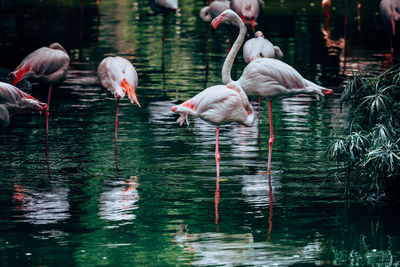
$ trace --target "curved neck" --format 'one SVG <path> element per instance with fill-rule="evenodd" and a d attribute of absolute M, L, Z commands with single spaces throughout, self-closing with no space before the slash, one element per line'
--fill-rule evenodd
<path fill-rule="evenodd" d="M 231 69 L 236 56 L 240 48 L 244 41 L 246 32 L 247 30 L 244 24 L 238 16 L 235 20 L 236 24 L 238 25 L 240 30 L 238 36 L 228 54 L 225 60 L 222 70 L 222 80 L 223 84 L 227 84 L 231 82 L 232 82 L 231 74 Z"/>

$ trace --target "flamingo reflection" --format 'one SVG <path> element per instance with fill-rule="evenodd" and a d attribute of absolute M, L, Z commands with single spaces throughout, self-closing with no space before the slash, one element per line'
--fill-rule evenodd
<path fill-rule="evenodd" d="M 127 221 L 135 219 L 136 217 L 132 212 L 133 210 L 138 209 L 139 206 L 136 204 L 140 198 L 137 189 L 139 185 L 137 176 L 132 176 L 124 181 L 119 181 L 111 183 L 110 188 L 108 188 L 100 194 L 99 201 L 99 217 L 105 220 L 112 221 Z"/>
<path fill-rule="evenodd" d="M 14 191 L 13 198 L 17 211 L 22 212 L 21 216 L 23 220 L 32 224 L 47 224 L 58 223 L 67 220 L 71 216 L 69 213 L 69 204 L 68 197 L 69 189 L 60 185 L 52 185 L 49 189 L 43 190 L 39 190 L 29 189 L 19 184 L 14 184 Z"/>

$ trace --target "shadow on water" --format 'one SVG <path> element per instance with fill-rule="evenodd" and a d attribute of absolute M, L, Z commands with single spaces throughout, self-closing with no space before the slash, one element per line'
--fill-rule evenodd
<path fill-rule="evenodd" d="M 72 59 L 67 80 L 53 89 L 49 135 L 45 135 L 45 118 L 34 113 L 14 116 L 9 127 L 0 130 L 0 192 L 1 262 L 5 265 L 92 265 L 145 266 L 155 264 L 162 266 L 197 265 L 209 266 L 252 265 L 258 266 L 308 264 L 313 265 L 399 265 L 399 211 L 387 208 L 373 209 L 361 202 L 344 203 L 340 171 L 330 163 L 325 152 L 331 141 L 344 133 L 346 115 L 338 110 L 339 96 L 347 77 L 355 71 L 379 72 L 391 64 L 386 33 L 378 11 L 379 1 L 364 1 L 359 20 L 355 1 L 346 1 L 347 27 L 341 1 L 334 1 L 330 19 L 324 18 L 319 1 L 269 1 L 258 20 L 258 27 L 271 42 L 280 47 L 284 54 L 283 60 L 296 68 L 306 78 L 334 89 L 334 96 L 318 101 L 309 97 L 295 97 L 273 102 L 274 140 L 270 177 L 267 172 L 269 127 L 268 103 L 250 99 L 259 116 L 252 127 L 229 125 L 220 127 L 220 190 L 216 193 L 215 144 L 215 128 L 201 120 L 190 118 L 190 126 L 180 127 L 170 109 L 172 105 L 186 100 L 206 87 L 221 83 L 221 69 L 228 45 L 227 30 L 213 31 L 197 17 L 204 1 L 180 0 L 178 14 L 152 16 L 147 0 L 129 1 L 47 1 L 1 1 L 0 44 L 0 80 L 7 81 L 9 72 L 31 51 L 55 41 L 63 44 Z M 142 105 L 141 109 L 122 98 L 119 105 L 118 152 L 115 141 L 115 98 L 101 87 L 96 74 L 97 66 L 103 58 L 112 54 L 123 56 L 131 61 L 139 75 L 138 97 Z M 40 100 L 47 97 L 48 86 L 33 84 L 30 93 Z M 234 79 L 238 77 L 245 66 L 240 52 L 235 65 Z"/>

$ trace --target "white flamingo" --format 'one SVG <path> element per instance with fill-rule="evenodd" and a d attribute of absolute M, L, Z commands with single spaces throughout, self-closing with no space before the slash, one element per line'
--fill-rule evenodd
<path fill-rule="evenodd" d="M 234 122 L 247 126 L 249 126 L 253 123 L 254 117 L 254 111 L 248 100 L 247 96 L 239 85 L 234 82 L 232 82 L 227 85 L 217 85 L 207 88 L 192 98 L 179 105 L 173 106 L 172 105 L 171 110 L 176 113 L 181 113 L 178 122 L 182 125 L 186 119 L 186 121 L 189 125 L 188 115 L 196 116 L 213 125 L 216 125 L 216 142 L 215 153 L 217 172 L 217 186 L 216 193 L 219 192 L 219 164 L 220 160 L 219 147 L 219 126 L 227 123 Z"/>
<path fill-rule="evenodd" d="M 268 173 L 270 173 L 272 147 L 274 138 L 273 134 L 272 115 L 272 99 L 280 99 L 299 94 L 305 94 L 314 95 L 317 99 L 321 96 L 332 94 L 332 90 L 320 86 L 304 78 L 291 66 L 279 60 L 271 58 L 259 58 L 254 60 L 246 66 L 242 74 L 237 83 L 249 96 L 255 96 L 264 97 L 269 100 L 269 111 L 270 129 L 269 148 Z M 239 34 L 237 38 L 225 60 L 222 70 L 222 80 L 225 85 L 233 82 L 230 74 L 233 62 L 244 40 L 247 30 L 243 22 L 237 14 L 231 10 L 226 10 L 211 22 L 215 30 L 220 23 L 228 21 L 236 25 L 240 28 Z"/>
<path fill-rule="evenodd" d="M 246 64 L 257 58 L 274 58 L 279 59 L 283 57 L 283 54 L 281 50 L 278 46 L 274 46 L 268 39 L 266 39 L 261 31 L 257 31 L 255 34 L 255 38 L 250 39 L 245 42 L 243 49 L 243 57 Z"/>
<path fill-rule="evenodd" d="M 14 71 L 10 73 L 10 76 L 14 78 L 13 84 L 15 85 L 22 80 L 32 80 L 41 83 L 49 84 L 46 115 L 46 133 L 48 133 L 48 122 L 51 93 L 53 84 L 62 81 L 66 79 L 70 61 L 68 54 L 64 48 L 58 43 L 54 43 L 47 47 L 43 47 L 34 51 L 24 58 Z"/>

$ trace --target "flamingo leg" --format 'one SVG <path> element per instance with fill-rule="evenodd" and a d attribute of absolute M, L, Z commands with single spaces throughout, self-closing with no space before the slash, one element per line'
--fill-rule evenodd
<path fill-rule="evenodd" d="M 216 191 L 220 192 L 219 191 L 219 182 L 220 172 L 219 165 L 220 161 L 219 146 L 219 128 L 217 125 L 216 130 L 216 139 L 215 156 L 216 162 L 217 174 Z"/>
<path fill-rule="evenodd" d="M 215 224 L 218 225 L 219 216 L 218 209 L 219 202 L 220 192 L 221 191 L 217 190 L 215 192 Z"/>
<path fill-rule="evenodd" d="M 47 101 L 46 118 L 46 135 L 48 134 L 49 126 L 49 115 L 50 101 L 51 97 L 52 85 L 49 86 L 48 97 Z"/>
<path fill-rule="evenodd" d="M 269 198 L 269 214 L 268 223 L 269 225 L 267 235 L 268 235 L 268 239 L 270 239 L 270 235 L 272 231 L 272 225 L 273 209 L 273 205 L 274 199 L 273 201 L 272 187 L 271 180 L 271 176 L 269 173 L 268 178 L 268 184 L 269 190 L 268 194 Z"/>
<path fill-rule="evenodd" d="M 268 163 L 268 174 L 270 174 L 271 170 L 271 164 L 272 148 L 274 140 L 273 129 L 272 112 L 272 102 L 273 101 L 269 100 L 269 112 L 270 130 L 269 146 Z"/>
<path fill-rule="evenodd" d="M 117 97 L 117 106 L 116 110 L 115 127 L 115 149 L 116 165 L 117 170 L 118 168 L 118 159 L 117 142 L 117 138 L 118 122 L 118 117 L 119 105 L 120 97 Z"/>

